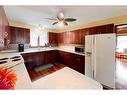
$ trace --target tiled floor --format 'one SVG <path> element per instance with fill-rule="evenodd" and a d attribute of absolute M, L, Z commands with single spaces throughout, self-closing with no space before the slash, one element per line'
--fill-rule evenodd
<path fill-rule="evenodd" d="M 116 89 L 124 89 L 122 90 L 127 89 L 127 59 L 117 59 L 116 62 L 116 76 L 115 80 L 116 86 L 115 84 Z"/>

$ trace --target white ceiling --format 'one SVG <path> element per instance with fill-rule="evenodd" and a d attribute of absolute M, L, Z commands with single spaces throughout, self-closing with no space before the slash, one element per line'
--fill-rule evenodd
<path fill-rule="evenodd" d="M 104 19 L 116 16 L 124 15 L 127 14 L 127 6 L 90 6 L 86 5 L 82 6 L 49 6 L 44 5 L 42 6 L 29 6 L 20 6 L 16 5 L 18 6 L 4 6 L 5 11 L 8 18 L 16 21 L 23 22 L 23 23 L 36 25 L 40 24 L 48 28 L 53 29 L 60 30 L 64 29 L 68 29 L 76 26 L 77 25 L 81 25 L 86 23 L 86 24 L 93 21 Z M 52 23 L 55 21 L 51 21 L 43 18 L 57 17 L 56 16 L 58 12 L 59 12 L 62 11 L 64 13 L 65 17 L 72 17 L 77 19 L 77 21 L 75 22 L 70 22 L 68 26 L 63 27 L 57 26 L 59 25 L 54 25 L 53 27 Z"/>

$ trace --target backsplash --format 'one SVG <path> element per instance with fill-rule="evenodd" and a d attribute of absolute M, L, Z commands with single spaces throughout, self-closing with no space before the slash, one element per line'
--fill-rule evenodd
<path fill-rule="evenodd" d="M 18 44 L 10 44 L 4 49 L 9 49 L 14 50 L 18 49 Z M 24 47 L 25 49 L 30 48 L 30 44 L 24 44 Z"/>
<path fill-rule="evenodd" d="M 71 44 L 59 44 L 59 48 L 61 48 L 62 50 L 62 48 L 67 50 L 74 51 L 75 51 L 75 47 L 77 46 L 81 46 L 85 47 L 83 45 Z"/>

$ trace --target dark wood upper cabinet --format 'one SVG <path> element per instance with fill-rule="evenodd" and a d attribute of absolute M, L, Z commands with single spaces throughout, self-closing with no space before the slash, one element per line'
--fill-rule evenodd
<path fill-rule="evenodd" d="M 30 43 L 30 29 L 25 29 L 24 34 L 25 39 L 24 39 L 26 43 Z"/>
<path fill-rule="evenodd" d="M 49 43 L 52 44 L 58 44 L 58 33 L 49 32 Z"/>
<path fill-rule="evenodd" d="M 12 44 L 16 44 L 16 34 L 17 36 L 16 32 L 17 34 L 16 29 L 15 27 L 10 27 L 10 35 L 9 33 L 10 37 L 10 43 Z"/>
<path fill-rule="evenodd" d="M 114 24 L 108 24 L 106 25 L 98 26 L 89 28 L 89 34 L 91 35 L 98 34 L 102 34 L 111 33 L 115 33 L 115 29 L 114 31 L 115 27 Z"/>
<path fill-rule="evenodd" d="M 67 44 L 78 44 L 85 45 L 85 36 L 88 35 L 103 34 L 110 33 L 114 33 L 115 32 L 114 28 L 114 24 L 109 24 L 105 25 L 99 26 L 87 28 L 75 30 L 67 32 L 63 32 L 58 34 L 58 43 Z"/>
<path fill-rule="evenodd" d="M 63 41 L 64 38 L 63 33 L 58 33 L 58 43 L 61 43 L 59 44 L 64 43 L 64 39 Z"/>
<path fill-rule="evenodd" d="M 18 43 L 29 44 L 30 42 L 30 29 L 18 27 L 10 26 L 10 44 L 20 44 Z"/>

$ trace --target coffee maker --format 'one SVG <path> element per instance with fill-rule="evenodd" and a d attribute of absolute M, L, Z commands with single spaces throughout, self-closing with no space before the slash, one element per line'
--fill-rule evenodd
<path fill-rule="evenodd" d="M 18 50 L 19 52 L 23 52 L 24 50 L 24 44 L 18 44 Z"/>

